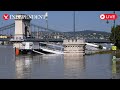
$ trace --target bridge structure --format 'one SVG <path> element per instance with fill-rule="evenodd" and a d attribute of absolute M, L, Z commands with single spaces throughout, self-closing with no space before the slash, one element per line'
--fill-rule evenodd
<path fill-rule="evenodd" d="M 32 42 L 40 41 L 45 42 L 48 38 L 49 41 L 62 42 L 62 39 L 58 39 L 56 38 L 57 36 L 58 34 L 62 33 L 62 32 L 55 30 L 40 26 L 30 23 L 30 28 L 28 29 L 32 32 L 30 32 L 26 30 L 26 31 L 22 33 L 22 31 L 21 34 L 17 34 L 20 33 L 19 31 L 18 33 L 19 29 L 19 28 L 16 29 L 17 31 L 15 31 L 15 27 L 15 23 L 14 23 L 1 27 L 0 28 L 0 36 L 5 36 L 7 37 L 0 38 L 0 41 L 9 41 L 14 38 L 18 39 L 16 38 L 20 36 L 20 35 L 24 36 L 20 38 L 23 39 L 24 37 L 25 41 L 34 41 Z M 54 36 L 51 35 L 54 34 Z M 29 33 L 31 34 L 28 34 Z M 56 34 L 56 37 L 55 36 Z"/>
<path fill-rule="evenodd" d="M 55 30 L 45 27 L 37 25 L 31 23 L 30 26 L 32 37 L 30 38 L 25 39 L 25 41 L 40 42 L 46 42 L 47 39 L 49 42 L 63 42 L 64 36 L 60 35 L 63 37 L 57 38 L 57 35 L 59 35 L 63 33 L 63 32 L 58 31 L 60 30 Z M 10 41 L 10 39 L 12 39 L 14 37 L 15 33 L 15 23 L 14 23 L 1 27 L 0 28 L 0 36 L 1 36 L 7 36 L 3 38 L 1 37 L 0 40 L 1 41 Z M 100 40 L 96 39 L 98 40 L 94 39 L 86 39 L 84 40 L 88 43 L 112 43 L 110 41 L 103 39 L 104 40 Z"/>
<path fill-rule="evenodd" d="M 63 41 L 65 38 L 63 32 L 61 32 L 58 30 L 50 29 L 50 28 L 37 25 L 36 25 L 32 23 L 30 23 L 31 19 L 29 18 L 30 19 L 25 20 L 27 19 L 15 19 L 15 23 L 10 24 L 2 27 L 0 27 L 0 36 L 3 36 L 3 38 L 0 38 L 0 41 L 16 42 L 19 42 L 20 43 L 24 41 L 25 42 L 63 42 Z M 91 43 L 106 43 L 104 42 L 110 43 L 109 41 L 103 40 L 99 42 L 98 40 L 85 40 L 86 44 L 94 47 L 99 47 L 93 44 L 88 44 Z"/>

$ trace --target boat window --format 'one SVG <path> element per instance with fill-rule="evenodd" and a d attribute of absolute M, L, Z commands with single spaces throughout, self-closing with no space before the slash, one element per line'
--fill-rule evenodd
<path fill-rule="evenodd" d="M 38 45 L 43 46 L 48 46 L 45 44 L 39 43 L 41 44 Z"/>

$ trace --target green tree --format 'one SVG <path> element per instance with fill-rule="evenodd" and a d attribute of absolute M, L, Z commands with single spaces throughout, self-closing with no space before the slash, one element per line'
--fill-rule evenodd
<path fill-rule="evenodd" d="M 101 45 L 100 44 L 98 48 L 100 49 L 103 49 L 103 46 Z"/>
<path fill-rule="evenodd" d="M 115 26 L 117 27 L 112 27 L 111 30 L 110 40 L 113 44 L 114 42 L 114 45 L 118 47 L 120 50 L 120 25 Z"/>

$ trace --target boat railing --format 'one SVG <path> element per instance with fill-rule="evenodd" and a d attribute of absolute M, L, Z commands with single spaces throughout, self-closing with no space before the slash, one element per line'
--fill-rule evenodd
<path fill-rule="evenodd" d="M 63 48 L 57 49 L 58 48 L 53 48 L 46 46 L 40 46 L 40 48 L 49 49 L 49 50 L 58 51 L 63 51 Z"/>

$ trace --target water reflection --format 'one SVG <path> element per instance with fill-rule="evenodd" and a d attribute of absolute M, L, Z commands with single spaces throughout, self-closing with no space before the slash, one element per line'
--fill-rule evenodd
<path fill-rule="evenodd" d="M 40 55 L 33 57 L 32 69 L 32 73 L 31 77 L 35 79 L 59 79 L 63 78 L 63 72 L 64 74 L 63 69 L 64 69 L 63 64 L 64 63 L 63 60 L 63 56 L 61 55 L 49 54 L 51 55 L 44 55 L 40 56 Z M 39 58 L 41 59 L 36 59 Z"/>
<path fill-rule="evenodd" d="M 12 79 L 10 78 L 14 79 L 15 77 L 14 78 L 15 74 L 15 56 L 13 48 L 9 46 L 10 47 L 4 46 L 0 46 L 0 79 Z"/>
<path fill-rule="evenodd" d="M 119 79 L 120 77 L 120 61 L 118 59 L 116 62 L 116 59 L 112 59 L 112 79 Z"/>
<path fill-rule="evenodd" d="M 24 56 L 20 56 L 16 57 L 16 78 L 21 79 L 25 79 L 23 78 L 30 79 L 105 79 L 103 78 L 108 79 L 112 78 L 112 73 L 111 68 L 112 70 L 111 63 L 111 55 L 108 54 L 104 55 L 98 55 L 82 56 L 79 54 L 72 54 L 58 55 L 52 54 L 50 55 L 41 55 L 29 56 L 31 55 Z"/>
<path fill-rule="evenodd" d="M 63 78 L 63 56 L 59 55 L 54 55 L 54 54 L 52 55 L 43 55 L 27 56 L 29 55 L 25 56 L 20 56 L 16 57 L 16 77 L 19 79 L 25 79 L 23 78 L 32 79 L 52 79 Z"/>
<path fill-rule="evenodd" d="M 20 79 L 24 78 L 28 79 L 26 78 L 30 78 L 31 71 L 31 67 L 32 57 L 30 56 L 20 56 L 16 57 L 16 78 Z"/>
<path fill-rule="evenodd" d="M 67 79 L 72 78 L 70 79 L 75 78 L 73 79 L 77 78 L 75 79 L 79 78 L 82 78 L 84 76 L 82 72 L 84 72 L 85 67 L 85 63 L 84 56 L 83 56 L 79 54 L 65 54 L 64 57 L 64 76 L 65 74 L 64 78 L 69 78 Z"/>
<path fill-rule="evenodd" d="M 79 53 L 78 55 L 74 54 L 56 55 L 54 54 L 44 55 L 25 55 L 16 56 L 15 58 L 15 53 L 13 48 L 11 47 L 0 47 L 0 78 L 3 79 L 9 79 L 13 78 L 22 79 L 120 79 L 120 62 L 117 62 L 117 66 L 115 67 L 117 71 L 117 72 L 112 74 L 112 54 L 100 54 L 81 56 Z"/>
<path fill-rule="evenodd" d="M 85 63 L 84 56 L 73 54 L 71 54 L 67 55 L 67 54 L 63 56 L 64 55 L 58 55 L 53 54 L 49 55 L 44 55 L 28 56 L 30 55 L 24 56 L 20 56 L 16 57 L 16 78 L 21 79 L 25 79 L 23 78 L 30 79 L 28 78 L 39 79 L 56 79 L 73 78 L 79 78 L 83 76 L 82 73 L 83 72 L 85 67 Z"/>
<path fill-rule="evenodd" d="M 96 55 L 85 56 L 85 74 L 84 78 L 89 79 L 108 79 L 112 78 L 112 64 L 110 63 L 112 63 L 111 59 L 111 55 L 109 54 L 94 54 Z"/>

